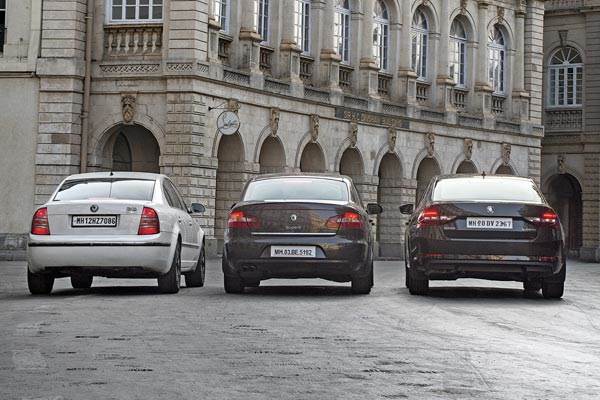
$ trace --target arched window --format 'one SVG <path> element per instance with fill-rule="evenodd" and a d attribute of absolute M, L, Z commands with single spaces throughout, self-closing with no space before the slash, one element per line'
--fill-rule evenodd
<path fill-rule="evenodd" d="M 214 7 L 213 11 L 215 20 L 221 25 L 221 30 L 225 32 L 229 32 L 229 27 L 230 11 L 229 0 L 214 0 Z"/>
<path fill-rule="evenodd" d="M 311 4 L 310 0 L 295 0 L 294 7 L 294 30 L 296 42 L 301 49 L 303 53 L 310 53 L 310 12 Z"/>
<path fill-rule="evenodd" d="M 548 79 L 549 79 L 549 92 L 548 105 L 560 107 L 565 106 L 582 106 L 582 101 L 583 87 L 582 83 L 583 79 L 583 61 L 578 51 L 572 47 L 563 47 L 554 52 L 550 59 Z"/>
<path fill-rule="evenodd" d="M 449 75 L 458 87 L 464 87 L 466 84 L 466 58 L 467 38 L 466 31 L 462 22 L 455 18 L 451 25 L 450 36 L 450 66 Z"/>
<path fill-rule="evenodd" d="M 350 59 L 349 46 L 351 13 L 348 0 L 337 0 L 334 24 L 334 33 L 335 47 L 337 52 L 340 56 L 343 63 L 348 63 Z"/>
<path fill-rule="evenodd" d="M 429 27 L 427 19 L 424 13 L 421 9 L 417 9 L 413 17 L 411 33 L 412 51 L 412 69 L 416 72 L 418 79 L 425 80 L 427 76 L 427 61 L 428 39 Z"/>
<path fill-rule="evenodd" d="M 388 11 L 382 0 L 376 0 L 373 11 L 373 57 L 375 58 L 377 66 L 382 70 L 387 70 L 388 66 L 389 29 L 389 20 Z"/>
<path fill-rule="evenodd" d="M 256 4 L 258 8 L 257 11 L 257 31 L 261 37 L 263 42 L 268 42 L 269 38 L 269 22 L 270 18 L 269 9 L 269 0 L 257 0 Z"/>
<path fill-rule="evenodd" d="M 505 91 L 505 76 L 506 54 L 506 48 L 504 35 L 497 24 L 489 31 L 488 46 L 488 80 L 495 93 L 503 94 Z"/>

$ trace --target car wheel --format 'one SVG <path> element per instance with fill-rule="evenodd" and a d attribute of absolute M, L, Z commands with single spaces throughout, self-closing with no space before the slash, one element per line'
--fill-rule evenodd
<path fill-rule="evenodd" d="M 240 278 L 228 276 L 224 276 L 224 289 L 226 293 L 235 294 L 243 293 L 244 289 L 244 285 L 243 282 Z"/>
<path fill-rule="evenodd" d="M 93 281 L 93 275 L 75 275 L 70 277 L 72 287 L 76 289 L 87 289 L 91 288 Z"/>
<path fill-rule="evenodd" d="M 354 294 L 369 294 L 373 285 L 374 276 L 373 269 L 373 263 L 374 262 L 370 261 L 369 270 L 367 275 L 354 277 L 351 282 L 351 289 Z"/>
<path fill-rule="evenodd" d="M 205 277 L 206 264 L 205 257 L 205 250 L 203 245 L 201 250 L 195 270 L 192 272 L 185 274 L 185 283 L 187 287 L 204 287 Z"/>
<path fill-rule="evenodd" d="M 30 272 L 28 267 L 27 280 L 30 293 L 34 295 L 46 295 L 51 293 L 53 286 L 55 280 L 53 276 L 46 274 L 38 274 Z"/>
<path fill-rule="evenodd" d="M 158 277 L 158 284 L 159 288 L 162 293 L 169 293 L 173 294 L 179 292 L 181 281 L 181 248 L 179 243 L 175 250 L 175 252 L 170 270 L 164 275 Z"/>
<path fill-rule="evenodd" d="M 563 265 L 560 272 L 556 275 L 543 279 L 542 284 L 542 295 L 547 299 L 558 299 L 562 297 L 564 293 L 564 284 L 566 277 L 566 270 L 567 266 L 565 261 L 563 261 Z"/>
<path fill-rule="evenodd" d="M 523 288 L 525 292 L 538 292 L 542 287 L 542 282 L 539 280 L 531 280 L 529 281 L 524 281 L 523 284 Z"/>
<path fill-rule="evenodd" d="M 411 295 L 427 295 L 429 288 L 429 280 L 425 274 L 413 267 L 408 269 L 408 288 Z"/>

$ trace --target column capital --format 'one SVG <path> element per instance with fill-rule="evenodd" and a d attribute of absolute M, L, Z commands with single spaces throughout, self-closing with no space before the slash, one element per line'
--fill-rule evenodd
<path fill-rule="evenodd" d="M 489 5 L 490 4 L 486 1 L 478 1 L 478 8 L 483 9 L 487 9 Z"/>

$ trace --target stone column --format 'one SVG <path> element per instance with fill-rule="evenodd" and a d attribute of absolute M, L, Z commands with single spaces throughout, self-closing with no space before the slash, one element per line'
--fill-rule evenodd
<path fill-rule="evenodd" d="M 524 9 L 520 8 L 515 11 L 515 27 L 516 53 L 513 66 L 513 83 L 512 102 L 513 100 L 512 114 L 517 117 L 522 121 L 527 121 L 529 118 L 529 94 L 525 91 L 524 80 L 524 72 L 525 64 L 524 60 L 525 20 L 526 15 Z"/>
<path fill-rule="evenodd" d="M 334 41 L 335 2 L 331 0 L 324 1 L 322 12 L 322 40 L 319 58 L 319 81 L 320 85 L 328 88 L 333 91 L 340 91 L 339 84 L 339 66 L 341 57 L 337 52 Z"/>
<path fill-rule="evenodd" d="M 542 79 L 544 55 L 543 50 L 544 6 L 544 2 L 537 0 L 529 0 L 527 3 L 527 17 L 524 24 L 524 63 L 525 67 L 524 76 L 524 89 L 530 95 L 529 106 L 529 113 L 530 119 L 533 124 L 541 124 L 542 108 L 543 103 L 542 96 L 543 79 Z"/>
<path fill-rule="evenodd" d="M 584 170 L 586 174 L 584 178 L 582 190 L 583 214 L 583 244 L 580 250 L 580 256 L 582 260 L 596 262 L 600 261 L 600 157 L 598 157 L 599 146 L 589 145 L 587 150 L 584 156 Z"/>
<path fill-rule="evenodd" d="M 407 106 L 407 115 L 412 116 L 414 107 L 416 104 L 416 81 L 417 75 L 412 68 L 411 61 L 411 34 L 412 14 L 407 10 L 403 10 L 402 17 L 400 55 L 398 71 L 400 100 L 406 102 Z M 404 4 L 408 6 L 408 2 Z"/>
<path fill-rule="evenodd" d="M 487 70 L 488 65 L 487 61 L 488 57 L 488 51 L 487 49 L 488 39 L 487 18 L 488 4 L 485 0 L 478 3 L 478 41 L 476 69 L 475 92 L 473 98 L 473 109 L 480 113 L 488 120 L 492 118 L 491 111 L 491 94 L 493 90 L 488 81 Z M 490 125 L 490 122 L 484 122 L 484 125 Z"/>
<path fill-rule="evenodd" d="M 302 51 L 296 42 L 294 32 L 294 4 L 295 0 L 281 0 L 282 11 L 282 38 L 280 46 L 280 64 L 281 77 L 290 81 L 292 85 L 292 92 L 301 96 L 303 84 L 299 76 L 300 64 L 300 55 Z"/>
<path fill-rule="evenodd" d="M 364 95 L 372 97 L 378 97 L 378 71 L 379 69 L 373 56 L 373 42 L 372 37 L 374 25 L 372 16 L 375 0 L 364 0 L 364 6 L 365 14 L 363 20 L 363 40 L 361 48 L 361 56 L 359 66 L 360 77 L 359 80 L 360 92 Z"/>
<path fill-rule="evenodd" d="M 447 17 L 445 17 L 440 19 L 440 34 L 441 40 L 439 40 L 437 55 L 438 59 L 438 67 L 436 81 L 436 88 L 437 92 L 436 97 L 436 106 L 443 111 L 455 111 L 451 100 L 452 90 L 455 84 L 454 80 L 449 75 L 449 36 L 450 22 Z M 448 0 L 441 0 L 441 10 L 440 15 L 447 16 L 449 15 L 449 11 Z"/>
<path fill-rule="evenodd" d="M 253 75 L 262 75 L 259 64 L 260 50 L 259 43 L 263 40 L 257 30 L 258 6 L 257 0 L 246 0 L 242 2 L 241 21 L 241 26 L 239 35 L 240 59 L 238 64 L 240 68 L 248 71 Z"/>

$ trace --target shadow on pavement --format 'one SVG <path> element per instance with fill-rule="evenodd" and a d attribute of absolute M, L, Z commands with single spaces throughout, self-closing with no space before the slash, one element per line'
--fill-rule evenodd
<path fill-rule="evenodd" d="M 304 296 L 308 297 L 323 296 L 344 296 L 353 297 L 358 296 L 353 294 L 350 287 L 338 286 L 262 286 L 257 288 L 247 287 L 243 295 L 256 296 Z"/>

